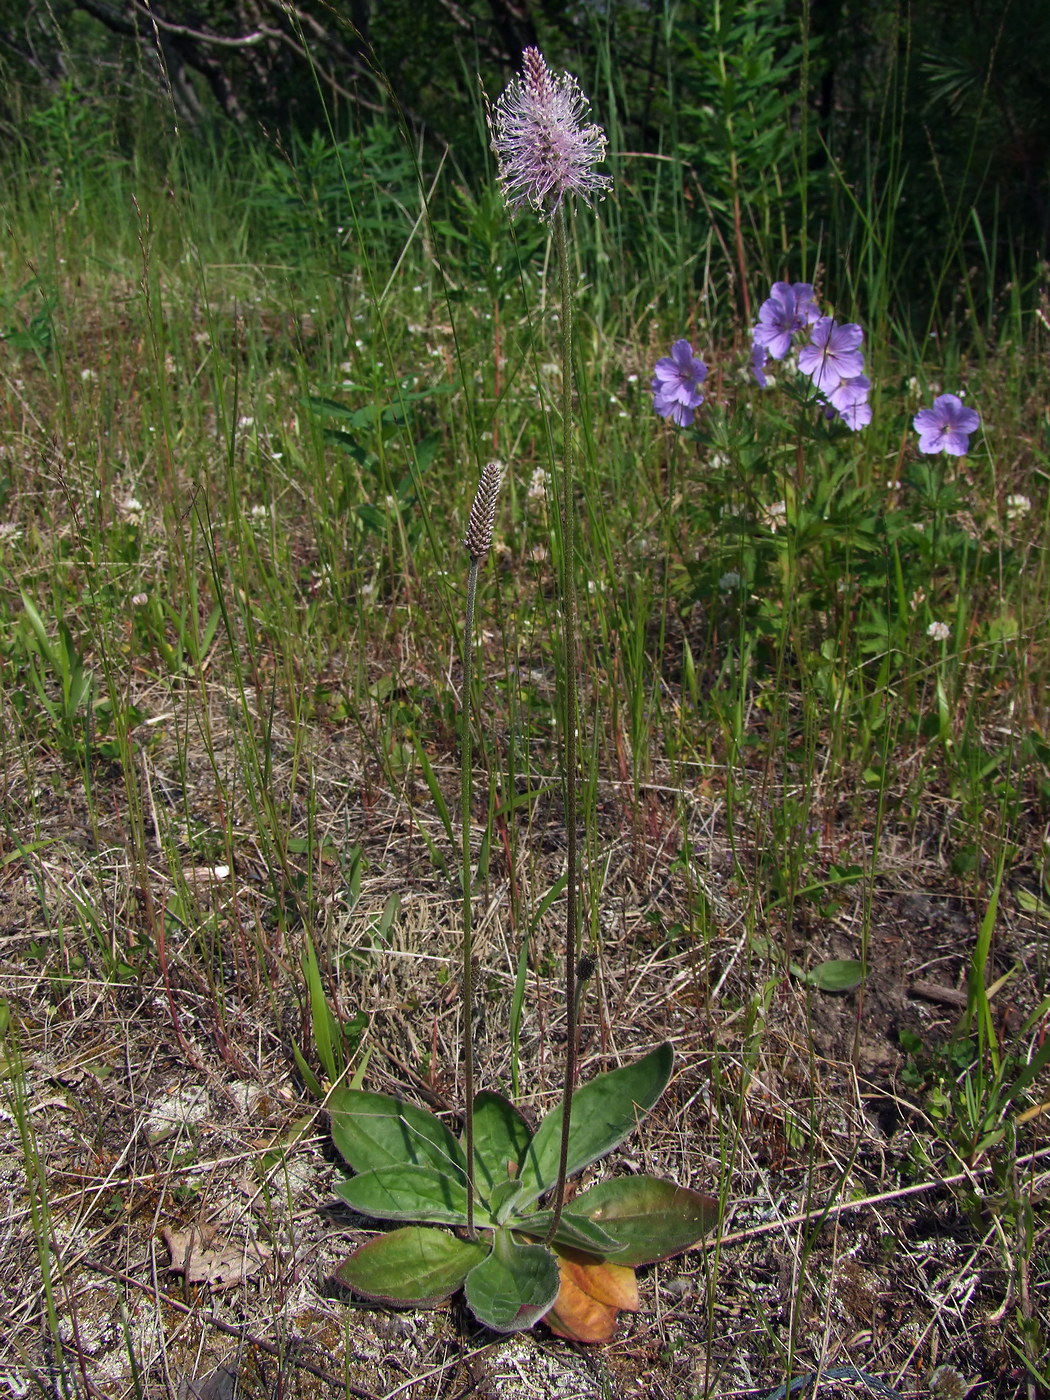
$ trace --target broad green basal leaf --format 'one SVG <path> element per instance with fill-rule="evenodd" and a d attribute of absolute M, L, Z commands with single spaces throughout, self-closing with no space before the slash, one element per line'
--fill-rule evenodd
<path fill-rule="evenodd" d="M 658 1100 L 669 1080 L 673 1063 L 673 1050 L 669 1043 L 665 1043 L 638 1061 L 616 1070 L 600 1074 L 577 1090 L 572 1099 L 568 1166 L 567 1171 L 571 1175 L 609 1152 L 627 1137 Z M 558 1170 L 562 1117 L 560 1106 L 544 1119 L 531 1142 L 520 1175 L 524 1189 L 524 1201 L 534 1200 L 554 1185 Z"/>
<path fill-rule="evenodd" d="M 532 1137 L 531 1130 L 518 1110 L 509 1100 L 494 1092 L 484 1091 L 474 1099 L 474 1140 L 476 1189 L 485 1198 L 493 1187 L 517 1175 Z"/>
<path fill-rule="evenodd" d="M 463 1183 L 431 1167 L 397 1165 L 368 1170 L 335 1186 L 336 1195 L 361 1214 L 379 1219 L 420 1221 L 438 1224 L 466 1225 L 467 1221 L 467 1193 Z"/>
<path fill-rule="evenodd" d="M 599 1184 L 573 1198 L 573 1215 L 584 1215 L 616 1237 L 620 1244 L 618 1248 L 602 1252 L 608 1261 L 636 1267 L 668 1258 L 688 1248 L 717 1226 L 718 1202 L 714 1198 L 647 1175 L 617 1178 Z"/>
<path fill-rule="evenodd" d="M 464 1155 L 457 1140 L 441 1121 L 426 1110 L 391 1096 L 350 1089 L 337 1089 L 329 1098 L 328 1105 L 333 1141 L 346 1162 L 357 1172 L 399 1164 L 432 1167 L 466 1180 Z"/>
<path fill-rule="evenodd" d="M 518 1244 L 509 1229 L 500 1229 L 495 1234 L 492 1252 L 469 1272 L 465 1281 L 465 1294 L 468 1305 L 479 1321 L 496 1331 L 506 1333 L 527 1329 L 542 1318 L 555 1302 L 560 1286 L 559 1268 L 554 1257 L 543 1245 Z"/>
<path fill-rule="evenodd" d="M 554 1240 L 559 1245 L 605 1256 L 613 1254 L 620 1246 L 622 1242 L 608 1231 L 577 1211 L 575 1200 L 571 1211 L 565 1211 L 561 1217 Z M 512 1222 L 515 1229 L 539 1239 L 545 1239 L 553 1218 L 552 1211 L 542 1211 L 529 1216 L 518 1217 Z"/>
<path fill-rule="evenodd" d="M 432 1307 L 447 1298 L 461 1286 L 466 1276 L 486 1255 L 486 1246 L 461 1240 L 445 1231 L 418 1226 L 405 1226 L 372 1240 L 346 1259 L 336 1271 L 336 1276 L 343 1284 L 364 1297 L 389 1303 Z"/>
<path fill-rule="evenodd" d="M 522 1191 L 521 1183 L 510 1178 L 497 1184 L 488 1193 L 488 1208 L 495 1222 L 503 1224 L 514 1214 Z"/>

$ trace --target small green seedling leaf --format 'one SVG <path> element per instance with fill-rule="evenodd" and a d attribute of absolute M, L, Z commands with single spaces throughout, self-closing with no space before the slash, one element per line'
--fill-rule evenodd
<path fill-rule="evenodd" d="M 859 960 L 847 959 L 834 959 L 818 965 L 807 972 L 792 963 L 791 972 L 806 984 L 824 992 L 835 993 L 842 993 L 854 990 L 862 984 L 864 974 L 863 965 Z"/>
<path fill-rule="evenodd" d="M 380 1219 L 422 1221 L 438 1224 L 465 1225 L 467 1221 L 467 1197 L 464 1183 L 432 1167 L 397 1164 L 363 1172 L 336 1185 L 335 1193 L 360 1214 Z"/>
<path fill-rule="evenodd" d="M 1023 887 L 1018 887 L 1015 891 L 1015 897 L 1019 908 L 1026 913 L 1034 914 L 1044 919 L 1050 919 L 1050 904 L 1045 899 Z"/>
<path fill-rule="evenodd" d="M 332 1093 L 328 1103 L 333 1141 L 345 1161 L 357 1172 L 393 1165 L 429 1166 L 457 1176 L 466 1183 L 465 1160 L 460 1145 L 446 1126 L 430 1112 L 398 1098 L 380 1094 L 341 1088 Z"/>
<path fill-rule="evenodd" d="M 669 1080 L 673 1064 L 673 1051 L 670 1043 L 664 1043 L 635 1063 L 600 1074 L 577 1090 L 572 1099 L 567 1174 L 571 1175 L 611 1151 L 630 1134 L 658 1100 Z M 545 1118 L 531 1142 L 520 1173 L 525 1190 L 524 1203 L 536 1199 L 554 1185 L 558 1172 L 562 1117 L 560 1106 Z"/>
<path fill-rule="evenodd" d="M 485 1198 L 495 1186 L 517 1175 L 532 1138 L 531 1130 L 515 1106 L 506 1097 L 485 1090 L 474 1099 L 474 1143 L 476 1187 Z"/>
<path fill-rule="evenodd" d="M 470 1270 L 483 1260 L 487 1251 L 484 1245 L 461 1240 L 445 1231 L 418 1226 L 405 1226 L 372 1240 L 342 1262 L 335 1275 L 340 1282 L 361 1296 L 390 1304 L 433 1306 L 445 1300 L 461 1286 Z"/>
<path fill-rule="evenodd" d="M 584 1215 L 620 1240 L 620 1248 L 600 1251 L 608 1261 L 637 1267 L 669 1258 L 690 1247 L 718 1224 L 718 1203 L 716 1199 L 670 1182 L 647 1176 L 630 1176 L 602 1182 L 577 1196 L 572 1203 L 573 1216 Z"/>
<path fill-rule="evenodd" d="M 538 1244 L 518 1245 L 509 1229 L 500 1229 L 495 1235 L 492 1252 L 469 1272 L 465 1281 L 465 1293 L 468 1306 L 480 1322 L 498 1332 L 509 1333 L 529 1328 L 542 1318 L 554 1304 L 560 1288 L 560 1276 L 557 1262 L 549 1250 Z"/>

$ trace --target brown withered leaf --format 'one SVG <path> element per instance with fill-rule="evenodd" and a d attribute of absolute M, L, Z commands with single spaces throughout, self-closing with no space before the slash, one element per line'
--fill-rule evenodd
<path fill-rule="evenodd" d="M 553 1308 L 544 1319 L 553 1332 L 570 1340 L 589 1343 L 605 1342 L 612 1338 L 619 1310 L 638 1311 L 639 1297 L 634 1268 L 604 1262 L 600 1258 L 578 1251 L 560 1247 L 554 1250 L 558 1258 L 561 1286 Z"/>
<path fill-rule="evenodd" d="M 214 1292 L 239 1286 L 263 1269 L 273 1256 L 269 1247 L 252 1241 L 231 1243 L 219 1248 L 213 1247 L 218 1232 L 215 1227 L 191 1227 L 185 1231 L 164 1227 L 162 1235 L 171 1255 L 170 1271 L 182 1274 L 188 1284 L 205 1284 Z"/>

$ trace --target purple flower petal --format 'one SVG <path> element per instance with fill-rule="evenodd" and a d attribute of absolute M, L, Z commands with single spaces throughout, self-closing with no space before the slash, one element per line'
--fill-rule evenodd
<path fill-rule="evenodd" d="M 819 318 L 819 312 L 812 299 L 812 284 L 778 282 L 773 284 L 770 297 L 759 308 L 759 323 L 753 328 L 753 344 L 767 348 L 770 357 L 782 360 L 790 348 L 793 336 Z"/>
<path fill-rule="evenodd" d="M 969 435 L 977 430 L 980 425 L 980 418 L 976 411 L 966 407 L 956 395 L 946 394 L 938 397 L 934 402 L 933 407 L 920 410 L 913 419 L 913 426 L 919 434 L 919 452 L 929 455 L 942 451 L 950 455 L 961 456 L 969 452 Z"/>
<path fill-rule="evenodd" d="M 849 404 L 839 410 L 840 417 L 847 427 L 853 431 L 857 431 L 867 426 L 872 420 L 873 412 L 870 404 L 865 400 L 859 400 L 853 404 Z"/>
<path fill-rule="evenodd" d="M 704 401 L 704 396 L 699 387 L 706 379 L 707 369 L 702 360 L 695 356 L 691 345 L 687 340 L 679 339 L 672 344 L 671 355 L 657 361 L 651 383 L 654 411 L 681 426 L 688 426 L 693 420 L 694 412 Z"/>
<path fill-rule="evenodd" d="M 871 388 L 870 380 L 862 374 L 852 378 L 843 378 L 829 396 L 831 404 L 841 413 L 846 409 L 864 402 Z"/>
<path fill-rule="evenodd" d="M 766 388 L 768 384 L 767 376 L 764 371 L 768 356 L 765 346 L 754 344 L 750 358 L 750 367 L 756 381 L 761 388 Z"/>
<path fill-rule="evenodd" d="M 843 379 L 852 379 L 862 375 L 864 366 L 864 357 L 859 347 L 863 339 L 863 329 L 855 323 L 838 324 L 833 318 L 822 317 L 813 326 L 810 343 L 799 352 L 799 369 L 810 376 L 816 388 L 825 393 L 833 391 Z"/>

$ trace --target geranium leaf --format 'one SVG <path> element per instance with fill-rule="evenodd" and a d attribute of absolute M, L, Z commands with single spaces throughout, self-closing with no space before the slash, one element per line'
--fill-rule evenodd
<path fill-rule="evenodd" d="M 544 1316 L 555 1301 L 560 1287 L 559 1269 L 554 1256 L 541 1244 L 517 1244 L 508 1228 L 496 1231 L 492 1252 L 469 1272 L 465 1281 L 465 1294 L 468 1305 L 479 1321 L 496 1331 L 506 1333 L 527 1329 Z"/>
<path fill-rule="evenodd" d="M 567 1172 L 571 1175 L 609 1152 L 627 1137 L 658 1100 L 669 1080 L 673 1063 L 673 1051 L 669 1043 L 665 1043 L 640 1060 L 616 1070 L 600 1074 L 577 1090 L 572 1099 Z M 534 1200 L 554 1185 L 558 1171 L 562 1117 L 560 1106 L 544 1119 L 529 1146 L 520 1175 L 524 1188 L 524 1201 Z"/>
<path fill-rule="evenodd" d="M 602 1182 L 575 1197 L 572 1204 L 573 1214 L 585 1216 L 614 1235 L 620 1243 L 618 1248 L 603 1253 L 609 1261 L 635 1267 L 671 1257 L 690 1247 L 718 1224 L 718 1203 L 716 1199 L 670 1182 L 647 1176 L 630 1176 Z"/>
<path fill-rule="evenodd" d="M 345 1161 L 358 1173 L 398 1164 L 430 1166 L 466 1179 L 463 1152 L 455 1137 L 441 1121 L 428 1111 L 398 1098 L 351 1089 L 336 1089 L 329 1098 L 328 1105 L 333 1142 Z"/>
<path fill-rule="evenodd" d="M 462 1225 L 467 1223 L 467 1194 L 463 1182 L 431 1167 L 398 1165 L 373 1169 L 341 1182 L 335 1188 L 336 1194 L 360 1214 L 380 1219 L 424 1221 L 432 1223 Z"/>
<path fill-rule="evenodd" d="M 399 1228 L 370 1241 L 344 1260 L 335 1273 L 339 1281 L 361 1296 L 388 1303 L 432 1306 L 447 1298 L 461 1286 L 467 1274 L 486 1254 L 486 1246 L 461 1240 L 446 1232 L 416 1225 Z"/>
<path fill-rule="evenodd" d="M 531 1130 L 515 1106 L 501 1095 L 484 1090 L 474 1099 L 474 1134 L 476 1187 L 479 1193 L 486 1197 L 493 1187 L 517 1174 L 532 1137 Z"/>

